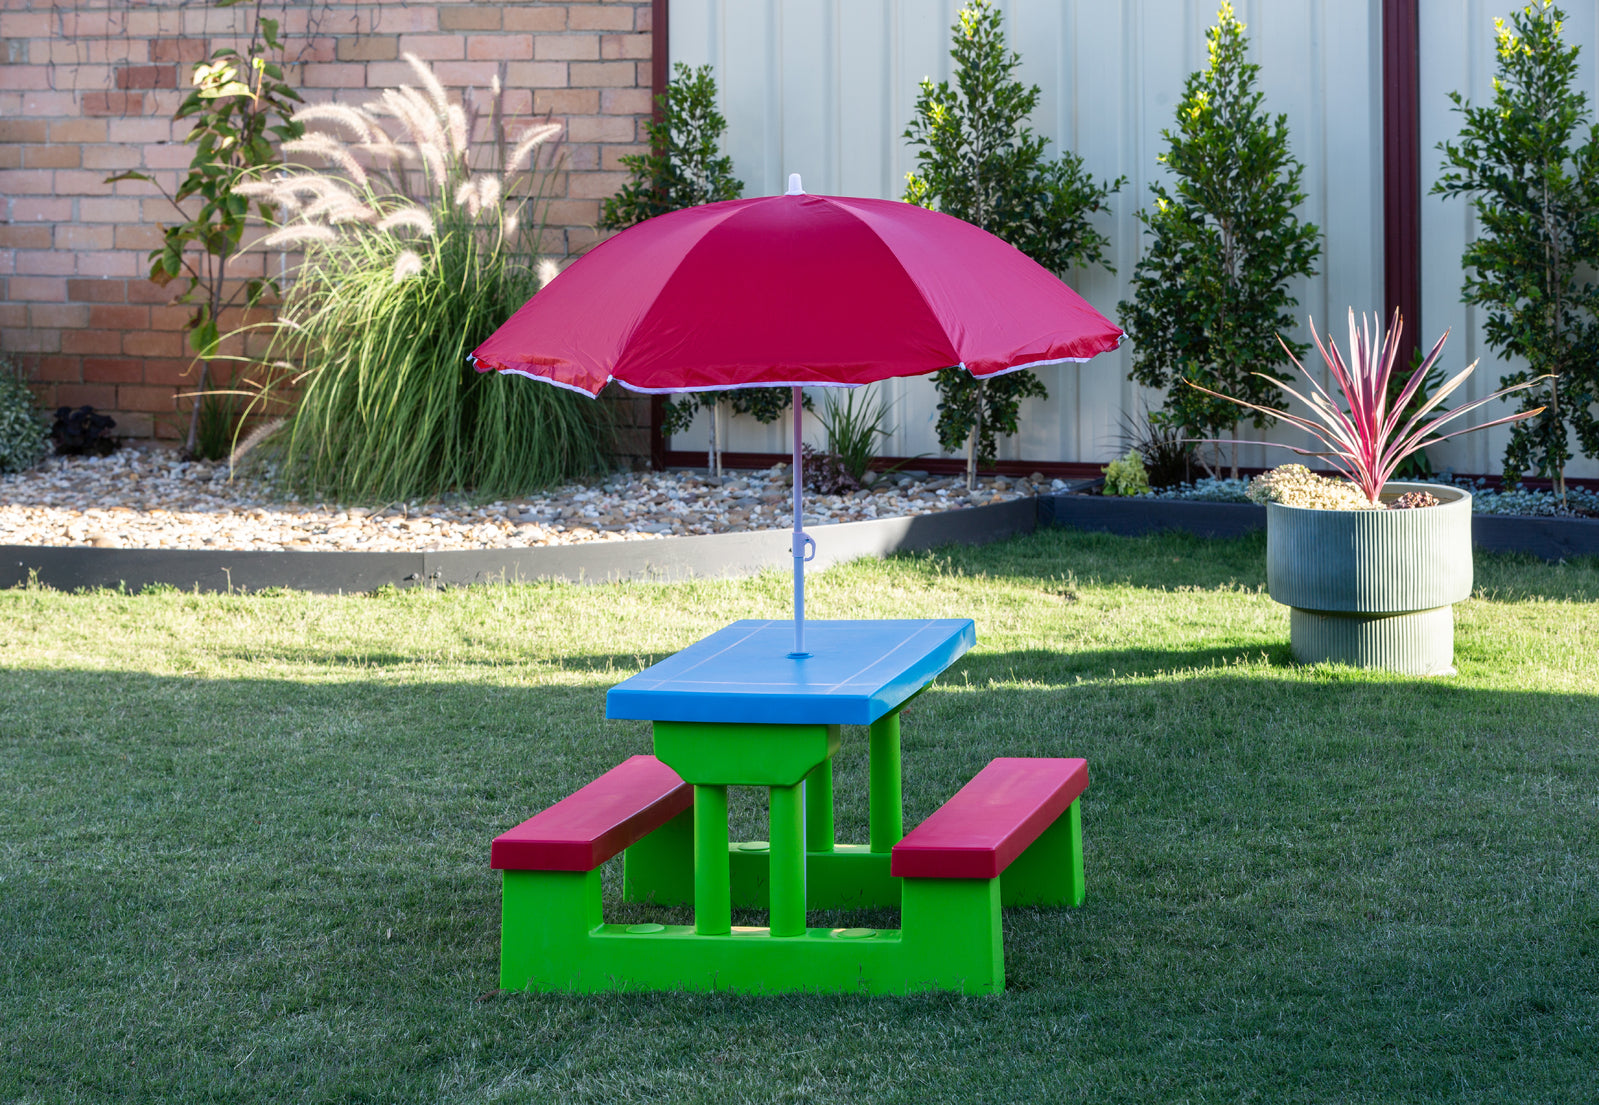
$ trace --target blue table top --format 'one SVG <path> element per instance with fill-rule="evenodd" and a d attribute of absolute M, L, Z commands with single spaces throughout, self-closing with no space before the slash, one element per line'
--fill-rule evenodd
<path fill-rule="evenodd" d="M 932 620 L 807 620 L 803 630 L 809 656 L 799 659 L 789 657 L 795 637 L 792 620 L 739 620 L 608 690 L 605 716 L 613 719 L 774 724 L 869 724 L 892 711 L 939 675 L 976 642 L 972 619 Z"/>

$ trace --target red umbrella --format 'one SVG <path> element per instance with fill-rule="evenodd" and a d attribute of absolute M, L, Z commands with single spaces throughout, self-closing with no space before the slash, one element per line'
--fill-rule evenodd
<path fill-rule="evenodd" d="M 606 240 L 565 270 L 472 353 L 477 369 L 517 373 L 596 396 L 611 380 L 637 392 L 660 393 L 779 385 L 795 388 L 793 481 L 796 655 L 803 655 L 803 563 L 815 543 L 802 531 L 799 386 L 852 386 L 959 365 L 978 378 L 1060 362 L 1083 361 L 1117 346 L 1124 334 L 1055 276 L 1007 243 L 963 221 L 896 201 L 805 195 L 795 174 L 785 196 L 729 201 L 680 210 L 645 221 Z"/>

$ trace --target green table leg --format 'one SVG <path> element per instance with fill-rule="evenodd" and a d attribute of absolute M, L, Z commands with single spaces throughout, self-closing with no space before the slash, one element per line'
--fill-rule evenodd
<path fill-rule="evenodd" d="M 872 852 L 889 852 L 904 836 L 902 799 L 901 754 L 899 715 L 896 710 L 870 725 L 869 752 L 869 845 Z"/>
<path fill-rule="evenodd" d="M 832 760 L 827 759 L 813 769 L 804 782 L 805 802 L 805 826 L 806 850 L 810 852 L 832 852 L 835 847 L 834 804 Z"/>
<path fill-rule="evenodd" d="M 701 935 L 723 935 L 731 932 L 731 905 L 728 851 L 729 839 L 727 790 L 725 786 L 696 784 L 694 802 L 695 868 L 695 932 Z"/>
<path fill-rule="evenodd" d="M 806 927 L 805 904 L 805 857 L 803 821 L 804 811 L 800 785 L 790 786 L 774 786 L 769 789 L 770 833 L 769 863 L 770 895 L 770 934 L 774 937 L 804 936 Z"/>

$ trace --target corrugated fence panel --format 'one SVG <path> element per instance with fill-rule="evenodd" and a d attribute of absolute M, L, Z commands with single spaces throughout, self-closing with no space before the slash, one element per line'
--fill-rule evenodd
<path fill-rule="evenodd" d="M 672 60 L 714 66 L 729 124 L 727 144 L 748 196 L 783 192 L 789 172 L 801 172 L 808 192 L 899 198 L 914 158 L 904 139 L 922 79 L 948 79 L 950 30 L 960 6 L 959 0 L 670 0 Z M 1188 74 L 1206 63 L 1205 32 L 1217 15 L 1211 0 L 1004 0 L 1011 45 L 1022 54 L 1021 78 L 1043 92 L 1032 124 L 1057 150 L 1075 150 L 1096 178 L 1128 177 L 1098 224 L 1112 240 L 1107 255 L 1115 274 L 1099 268 L 1065 274 L 1068 282 L 1105 314 L 1115 319 L 1144 244 L 1135 211 L 1149 201 L 1149 183 L 1168 177 L 1158 161 Z M 1287 115 L 1294 155 L 1304 164 L 1302 216 L 1322 228 L 1324 245 L 1316 276 L 1296 282 L 1298 338 L 1307 340 L 1306 315 L 1342 334 L 1347 309 L 1377 311 L 1382 306 L 1381 0 L 1238 0 L 1268 112 Z M 1162 398 L 1130 383 L 1131 348 L 1080 365 L 1044 369 L 1050 398 L 1026 406 L 1020 435 L 1001 444 L 1001 458 L 1049 461 L 1103 461 L 1116 452 L 1122 421 Z M 1434 147 L 1459 129 L 1444 92 L 1458 87 L 1479 102 L 1489 94 L 1493 67 L 1493 16 L 1508 13 L 1485 0 L 1421 0 L 1423 178 L 1429 187 L 1440 165 Z M 1459 303 L 1460 253 L 1471 225 L 1463 202 L 1426 197 L 1423 209 L 1423 332 L 1432 336 L 1451 325 L 1450 365 L 1484 355 L 1478 320 Z M 936 394 L 927 379 L 878 385 L 892 406 L 896 432 L 883 451 L 900 455 L 936 454 Z M 1472 471 L 1497 471 L 1506 432 L 1493 431 L 1438 450 L 1437 462 Z M 725 427 L 727 448 L 786 453 L 789 430 L 739 417 Z M 1595 15 L 1591 4 L 1569 9 L 1565 34 L 1583 47 L 1583 85 L 1594 100 Z M 1246 464 L 1279 463 L 1291 454 L 1244 446 L 1239 460 Z M 701 448 L 709 435 L 704 414 L 673 447 Z M 1486 358 L 1476 387 L 1491 389 L 1503 368 Z M 1276 428 L 1271 439 L 1308 445 L 1305 436 Z M 1595 461 L 1578 461 L 1570 474 L 1599 474 Z M 822 432 L 811 418 L 806 438 L 818 442 Z"/>

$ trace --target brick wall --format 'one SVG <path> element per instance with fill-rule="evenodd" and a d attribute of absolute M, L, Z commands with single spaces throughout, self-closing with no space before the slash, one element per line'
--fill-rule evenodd
<path fill-rule="evenodd" d="M 173 290 L 149 282 L 147 255 L 175 213 L 155 187 L 135 180 L 106 185 L 105 177 L 126 170 L 146 171 L 172 190 L 187 170 L 192 151 L 180 141 L 189 124 L 171 123 L 196 63 L 220 46 L 244 47 L 256 4 L 218 8 L 193 0 L 0 0 L 0 350 L 19 358 L 48 406 L 89 404 L 116 417 L 121 436 L 172 438 L 187 431 L 186 400 L 178 398 L 194 378 L 182 328 L 189 309 L 169 303 Z M 548 113 L 565 125 L 565 170 L 556 179 L 546 248 L 561 254 L 593 243 L 600 202 L 623 183 L 619 157 L 642 151 L 643 124 L 652 105 L 652 0 L 559 0 L 506 3 L 284 0 L 260 5 L 260 14 L 280 21 L 290 81 L 308 101 L 365 102 L 381 89 L 416 80 L 401 56 L 409 51 L 428 61 L 446 87 L 486 89 L 499 70 L 507 76 L 506 116 L 514 121 Z M 229 271 L 241 277 L 259 274 L 265 255 L 248 255 Z M 623 420 L 637 421 L 630 403 Z"/>

